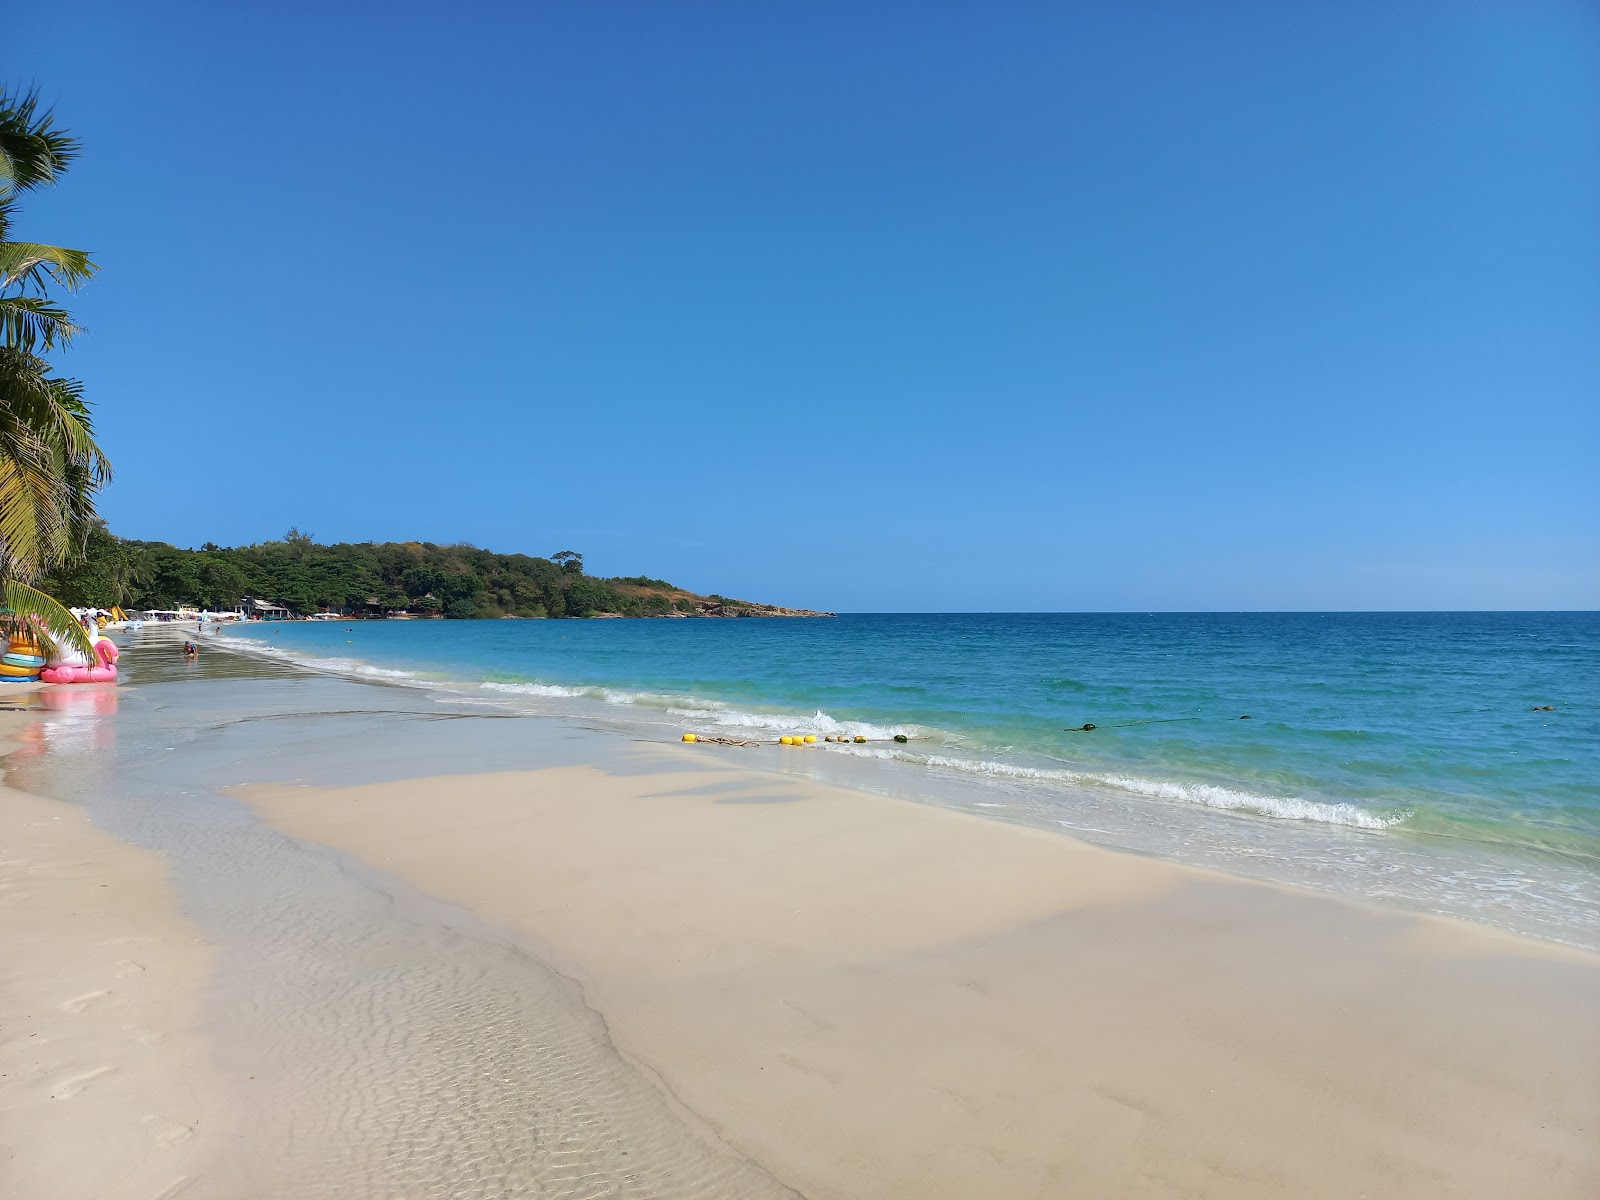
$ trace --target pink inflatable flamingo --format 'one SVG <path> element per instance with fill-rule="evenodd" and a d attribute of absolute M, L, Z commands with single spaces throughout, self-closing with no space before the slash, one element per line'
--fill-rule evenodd
<path fill-rule="evenodd" d="M 114 682 L 117 677 L 116 662 L 119 656 L 118 648 L 110 639 L 102 638 L 93 643 L 97 664 L 91 666 L 71 665 L 62 665 L 47 667 L 39 674 L 42 680 L 51 684 L 90 682 Z"/>

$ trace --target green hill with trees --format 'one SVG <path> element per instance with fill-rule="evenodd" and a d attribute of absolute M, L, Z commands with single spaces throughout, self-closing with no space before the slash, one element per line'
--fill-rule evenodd
<path fill-rule="evenodd" d="M 585 574 L 581 554 L 567 550 L 547 557 L 497 553 L 466 544 L 442 546 L 424 542 L 322 544 L 294 528 L 281 540 L 228 549 L 208 543 L 196 551 L 163 543 L 120 539 L 98 524 L 88 532 L 83 558 L 53 570 L 42 582 L 46 590 L 68 605 L 168 610 L 184 603 L 229 610 L 246 597 L 272 600 L 302 614 L 333 610 L 356 616 L 396 613 L 453 618 L 643 616 L 797 616 L 828 615 L 688 592 L 662 580 L 643 577 L 598 578 Z"/>
<path fill-rule="evenodd" d="M 657 616 L 795 616 L 826 615 L 691 593 L 654 578 L 590 578 L 578 553 L 567 550 L 547 558 L 498 554 L 471 546 L 412 542 L 323 545 L 294 529 L 282 540 L 226 549 L 209 543 L 198 550 L 114 537 L 96 515 L 95 497 L 111 476 L 111 465 L 94 437 L 90 408 L 78 381 L 58 374 L 49 357 L 70 345 L 79 330 L 61 299 L 92 279 L 99 269 L 85 251 L 12 238 L 20 197 L 58 182 L 78 155 L 80 145 L 40 103 L 37 92 L 0 88 L 0 632 L 15 630 L 47 639 L 54 628 L 88 654 L 90 642 L 63 605 L 170 609 L 186 604 L 229 610 L 246 598 L 272 600 L 302 614 L 333 610 L 354 616 L 527 617 Z"/>

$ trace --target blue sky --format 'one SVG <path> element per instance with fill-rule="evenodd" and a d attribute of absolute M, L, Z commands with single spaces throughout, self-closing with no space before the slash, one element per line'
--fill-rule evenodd
<path fill-rule="evenodd" d="M 88 4 L 10 9 L 0 62 L 8 82 L 37 83 L 87 148 L 60 188 L 28 198 L 18 235 L 93 249 L 104 274 L 77 299 L 90 333 L 60 363 L 88 384 L 118 474 L 101 507 L 117 533 L 187 544 L 262 541 L 295 524 L 327 540 L 464 540 L 506 551 L 583 550 L 594 572 L 657 574 L 700 590 L 845 610 L 1592 608 L 1600 583 L 1600 9 L 1556 2 L 828 4 L 640 3 L 583 4 Z"/>

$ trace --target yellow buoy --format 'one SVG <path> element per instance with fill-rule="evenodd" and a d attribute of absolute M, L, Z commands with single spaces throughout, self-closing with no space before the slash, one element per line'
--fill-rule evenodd
<path fill-rule="evenodd" d="M 784 745 L 792 745 L 795 740 L 791 737 L 786 735 L 780 737 L 779 742 Z"/>
<path fill-rule="evenodd" d="M 855 743 L 865 743 L 868 739 L 864 736 L 860 735 L 856 735 L 853 739 Z"/>
<path fill-rule="evenodd" d="M 686 743 L 693 743 L 697 742 L 697 736 L 693 733 L 686 733 L 682 735 L 682 741 Z"/>
<path fill-rule="evenodd" d="M 803 738 L 804 743 L 808 744 L 812 744 L 816 743 L 818 739 L 815 735 L 805 735 Z"/>

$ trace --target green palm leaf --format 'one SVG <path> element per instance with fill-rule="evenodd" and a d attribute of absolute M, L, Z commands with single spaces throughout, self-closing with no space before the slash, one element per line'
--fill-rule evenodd
<path fill-rule="evenodd" d="M 32 437 L 42 444 L 56 448 L 69 460 L 92 467 L 97 486 L 109 481 L 112 467 L 95 440 L 88 406 L 82 397 L 83 386 L 79 381 L 54 376 L 44 359 L 0 346 L 0 438 L 10 429 L 12 437 Z"/>
<path fill-rule="evenodd" d="M 0 297 L 0 345 L 32 355 L 37 350 L 51 350 L 58 344 L 66 346 L 79 331 L 66 310 L 44 296 L 16 296 Z"/>
<path fill-rule="evenodd" d="M 18 286 L 25 291 L 30 288 L 42 295 L 50 281 L 70 290 L 83 286 L 98 270 L 86 252 L 38 243 L 5 241 L 0 243 L 0 290 Z"/>
<path fill-rule="evenodd" d="M 80 142 L 55 125 L 53 113 L 49 110 L 41 111 L 38 92 L 33 89 L 26 92 L 15 91 L 0 93 L 0 194 L 10 191 L 24 191 L 54 182 L 76 157 L 80 149 Z"/>
<path fill-rule="evenodd" d="M 6 580 L 0 590 L 6 611 L 0 619 L 9 631 L 27 632 L 39 641 L 48 654 L 61 648 L 62 642 L 92 659 L 94 654 L 93 642 L 76 617 L 51 596 L 37 589 L 13 580 Z"/>

